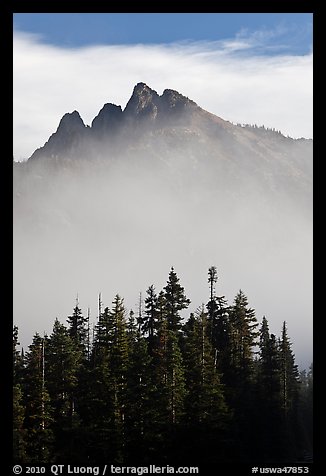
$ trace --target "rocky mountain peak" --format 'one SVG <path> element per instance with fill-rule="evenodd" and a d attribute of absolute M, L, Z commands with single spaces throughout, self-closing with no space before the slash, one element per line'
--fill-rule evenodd
<path fill-rule="evenodd" d="M 188 145 L 191 151 L 188 155 L 196 155 L 193 150 L 202 149 L 204 143 L 211 144 L 214 152 L 217 144 L 221 155 L 226 156 L 232 152 L 232 156 L 237 158 L 242 154 L 246 143 L 248 148 L 255 148 L 257 136 L 261 142 L 263 135 L 257 130 L 238 127 L 204 110 L 189 98 L 172 89 L 164 89 L 162 96 L 141 81 L 134 87 L 133 92 L 124 110 L 119 106 L 112 103 L 106 103 L 92 122 L 91 127 L 85 125 L 77 110 L 64 114 L 55 133 L 53 133 L 45 144 L 34 152 L 31 158 L 41 157 L 58 159 L 88 157 L 95 151 L 98 157 L 107 157 L 111 154 L 117 154 L 142 143 L 145 149 L 152 147 L 161 151 L 168 150 L 172 147 L 178 148 L 181 143 L 183 149 Z M 275 145 L 269 132 L 264 137 L 266 150 Z M 268 153 L 264 151 L 262 156 L 267 157 Z"/>
<path fill-rule="evenodd" d="M 115 132 L 117 128 L 121 123 L 123 114 L 121 106 L 116 105 L 111 103 L 106 103 L 100 111 L 98 115 L 93 119 L 92 124 L 92 130 L 98 133 L 104 134 L 105 133 L 110 133 Z"/>
<path fill-rule="evenodd" d="M 58 127 L 57 132 L 61 131 L 65 133 L 74 133 L 80 131 L 82 131 L 85 127 L 85 125 L 79 113 L 76 110 L 71 113 L 65 113 L 60 122 Z"/>
<path fill-rule="evenodd" d="M 124 113 L 129 116 L 136 116 L 140 118 L 148 117 L 153 119 L 157 116 L 159 104 L 159 96 L 157 92 L 148 87 L 145 83 L 139 82 L 134 88 L 133 93 L 125 108 Z"/>
<path fill-rule="evenodd" d="M 38 149 L 32 154 L 31 158 L 39 158 L 43 156 L 57 156 L 62 153 L 67 154 L 71 154 L 79 145 L 84 136 L 86 129 L 86 127 L 78 112 L 76 110 L 71 113 L 64 114 L 55 133 L 51 135 L 49 139 L 44 146 Z"/>
<path fill-rule="evenodd" d="M 188 105 L 197 106 L 197 104 L 196 103 L 185 96 L 174 90 L 170 89 L 165 89 L 162 95 L 162 98 L 163 102 L 169 106 L 169 108 L 183 108 L 183 107 Z"/>

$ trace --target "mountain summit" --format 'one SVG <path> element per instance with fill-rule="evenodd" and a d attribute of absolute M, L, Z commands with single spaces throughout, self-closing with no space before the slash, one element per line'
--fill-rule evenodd
<path fill-rule="evenodd" d="M 83 156 L 91 142 L 111 138 L 116 135 L 130 137 L 130 131 L 144 132 L 145 128 L 158 129 L 166 125 L 181 125 L 186 123 L 193 112 L 201 110 L 196 103 L 178 92 L 171 89 L 166 89 L 161 96 L 144 83 L 140 82 L 135 86 L 132 94 L 124 110 L 120 106 L 110 103 L 105 104 L 97 116 L 93 119 L 91 127 L 86 127 L 77 111 L 65 114 L 61 120 L 58 129 L 49 139 L 44 146 L 38 149 L 32 154 L 31 158 L 52 157 Z"/>
<path fill-rule="evenodd" d="M 161 95 L 141 81 L 134 88 L 131 96 L 124 109 L 112 103 L 106 103 L 93 120 L 90 126 L 86 126 L 77 111 L 65 114 L 61 120 L 57 130 L 44 145 L 33 153 L 28 163 L 39 163 L 43 165 L 59 167 L 87 166 L 99 164 L 112 168 L 115 163 L 131 172 L 131 166 L 135 168 L 145 166 L 147 171 L 158 168 L 164 176 L 172 173 L 173 179 L 184 187 L 189 186 L 200 180 L 209 188 L 214 186 L 220 189 L 227 188 L 227 193 L 242 196 L 250 195 L 254 189 L 258 193 L 288 194 L 305 204 L 311 197 L 312 171 L 312 141 L 304 139 L 291 139 L 274 130 L 270 130 L 263 127 L 235 125 L 203 109 L 190 99 L 171 89 L 165 89 Z"/>
<path fill-rule="evenodd" d="M 148 87 L 145 83 L 138 83 L 135 87 L 132 95 L 124 111 L 127 115 L 141 119 L 146 118 L 152 120 L 156 119 L 159 120 L 169 119 L 177 114 L 181 114 L 186 111 L 188 107 L 198 108 L 197 104 L 176 91 L 169 89 L 164 90 L 162 96 L 158 96 L 157 92 Z"/>

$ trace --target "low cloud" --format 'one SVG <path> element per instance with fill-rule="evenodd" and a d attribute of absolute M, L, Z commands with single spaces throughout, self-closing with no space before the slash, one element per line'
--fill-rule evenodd
<path fill-rule="evenodd" d="M 40 36 L 14 31 L 14 156 L 17 161 L 29 157 L 35 149 L 41 146 L 56 129 L 63 113 L 78 109 L 85 123 L 89 125 L 106 101 L 118 104 L 124 108 L 136 83 L 143 81 L 161 94 L 165 88 L 175 89 L 197 102 L 203 108 L 231 122 L 248 123 L 273 127 L 292 137 L 312 137 L 312 54 L 302 56 L 280 55 L 268 56 L 259 54 L 259 47 L 265 39 L 271 39 L 271 33 L 247 35 L 243 31 L 233 39 L 216 42 L 190 42 L 155 45 L 104 45 L 76 48 L 64 48 L 47 44 Z"/>

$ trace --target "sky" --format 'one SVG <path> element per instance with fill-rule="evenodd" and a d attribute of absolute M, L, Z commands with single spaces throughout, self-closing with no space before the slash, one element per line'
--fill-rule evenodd
<path fill-rule="evenodd" d="M 14 14 L 14 24 L 16 29 L 28 32 L 41 34 L 46 42 L 60 46 L 73 47 L 102 44 L 132 44 L 139 43 L 148 44 L 167 43 L 183 41 L 215 41 L 234 37 L 247 31 L 271 31 L 282 28 L 283 42 L 279 47 L 297 54 L 306 54 L 310 52 L 311 46 L 311 34 L 312 18 L 311 14 L 293 13 L 289 14 L 277 13 L 233 14 L 221 13 L 159 13 L 115 13 L 111 14 L 95 13 L 90 14 L 80 13 L 64 14 L 60 13 Z"/>
<path fill-rule="evenodd" d="M 13 17 L 14 33 L 14 95 L 13 99 L 14 125 L 14 160 L 23 160 L 29 157 L 35 149 L 43 145 L 51 134 L 55 131 L 62 116 L 67 112 L 78 110 L 85 123 L 89 124 L 105 103 L 112 102 L 124 108 L 136 83 L 143 81 L 160 94 L 167 88 L 176 90 L 192 99 L 205 109 L 233 123 L 247 123 L 273 127 L 294 138 L 303 137 L 311 138 L 313 134 L 312 113 L 312 14 L 296 13 L 283 14 L 217 13 L 161 13 L 103 14 L 90 13 L 15 13 Z"/>

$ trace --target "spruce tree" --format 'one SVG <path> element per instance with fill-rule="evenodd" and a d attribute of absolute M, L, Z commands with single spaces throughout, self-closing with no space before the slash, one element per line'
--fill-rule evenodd
<path fill-rule="evenodd" d="M 176 332 L 168 329 L 168 322 L 165 318 L 159 325 L 155 348 L 153 357 L 154 369 L 154 380 L 158 393 L 156 399 L 157 403 L 158 419 L 165 424 L 175 423 L 182 412 L 184 389 L 184 379 L 182 357 Z"/>
<path fill-rule="evenodd" d="M 214 363 L 212 348 L 208 335 L 208 317 L 202 308 L 192 319 L 191 325 L 186 329 L 185 344 L 185 372 L 188 392 L 187 399 L 187 418 L 196 424 L 206 422 L 210 424 L 218 424 L 219 421 L 223 421 L 226 411 L 226 407 L 220 377 Z"/>
<path fill-rule="evenodd" d="M 25 463 L 27 459 L 26 454 L 26 431 L 24 427 L 25 409 L 23 402 L 23 396 L 22 389 L 20 385 L 17 384 L 13 386 L 13 459 L 15 463 Z"/>
<path fill-rule="evenodd" d="M 278 405 L 280 402 L 279 396 L 280 394 L 280 358 L 276 339 L 275 335 L 269 333 L 269 329 L 268 322 L 265 316 L 263 316 L 262 324 L 260 329 L 259 352 L 259 384 L 261 389 L 264 393 L 266 398 L 271 401 L 276 400 Z"/>
<path fill-rule="evenodd" d="M 214 355 L 209 337 L 208 316 L 203 307 L 195 315 L 191 315 L 184 327 L 185 333 L 184 360 L 187 394 L 185 402 L 187 429 L 186 441 L 191 450 L 196 457 L 198 462 L 208 464 L 213 461 L 219 453 L 219 459 L 223 460 L 225 448 L 223 444 L 225 435 L 225 431 L 229 417 L 224 397 L 224 391 L 219 374 L 214 361 Z"/>
<path fill-rule="evenodd" d="M 27 461 L 30 463 L 46 463 L 51 461 L 52 455 L 53 433 L 51 428 L 53 409 L 51 405 L 49 394 L 45 384 L 45 372 L 46 360 L 45 360 L 47 337 L 42 338 L 37 332 L 34 336 L 33 341 L 26 356 L 25 391 L 26 406 L 25 421 L 25 427 L 27 431 Z"/>
<path fill-rule="evenodd" d="M 17 351 L 17 346 L 19 345 L 18 338 L 18 327 L 14 325 L 13 330 L 13 381 L 14 385 L 21 385 L 23 381 L 24 367 L 24 360 L 22 354 L 22 352 Z"/>
<path fill-rule="evenodd" d="M 88 339 L 89 326 L 88 325 L 88 318 L 83 316 L 82 310 L 79 306 L 78 296 L 76 302 L 76 306 L 74 307 L 72 315 L 67 317 L 67 321 L 69 325 L 69 334 L 75 343 L 76 347 L 82 352 L 84 359 L 87 355 Z"/>
<path fill-rule="evenodd" d="M 257 398 L 255 382 L 255 373 L 254 350 L 258 333 L 256 330 L 257 324 L 254 310 L 248 306 L 248 300 L 241 289 L 235 297 L 233 306 L 230 307 L 229 315 L 230 331 L 230 367 L 228 375 L 228 385 L 226 391 L 227 402 L 234 412 L 234 422 L 236 426 L 236 432 L 238 439 L 239 458 L 249 461 L 257 456 L 254 445 L 249 443 L 255 440 L 257 434 L 256 425 L 258 419 L 257 410 Z M 250 420 L 250 426 L 247 425 Z"/>
<path fill-rule="evenodd" d="M 166 348 L 167 352 L 166 361 L 166 366 L 167 374 L 166 385 L 168 392 L 168 401 L 169 419 L 172 424 L 179 422 L 184 413 L 184 399 L 186 394 L 186 390 L 184 372 L 183 358 L 180 350 L 178 338 L 175 332 L 171 330 L 168 330 L 167 335 L 167 344 Z"/>
<path fill-rule="evenodd" d="M 225 296 L 216 296 L 214 284 L 218 281 L 216 266 L 211 266 L 208 271 L 208 280 L 210 287 L 210 299 L 206 306 L 208 311 L 207 322 L 207 331 L 212 347 L 212 351 L 214 355 L 214 362 L 223 377 L 223 382 L 228 383 L 229 378 L 231 347 L 229 315 L 229 309 L 226 301 Z"/>
<path fill-rule="evenodd" d="M 278 345 L 275 335 L 270 334 L 267 318 L 264 315 L 260 329 L 259 350 L 259 357 L 257 373 L 257 393 L 258 397 L 257 404 L 257 431 L 258 437 L 256 443 L 262 461 L 272 461 L 275 455 L 281 455 L 283 450 L 282 420 L 280 386 L 280 359 Z"/>
<path fill-rule="evenodd" d="M 280 362 L 280 374 L 281 396 L 281 401 L 283 413 L 283 426 L 287 443 L 284 457 L 296 459 L 299 449 L 299 444 L 298 437 L 300 432 L 299 427 L 298 414 L 299 378 L 297 365 L 295 363 L 295 358 L 291 347 L 291 343 L 288 336 L 286 322 L 283 322 L 282 333 L 279 344 Z"/>
<path fill-rule="evenodd" d="M 141 329 L 143 334 L 147 336 L 148 346 L 150 354 L 152 354 L 154 344 L 154 340 L 157 330 L 157 325 L 159 317 L 158 302 L 158 298 L 155 291 L 154 285 L 151 285 L 147 290 L 147 296 L 145 300 L 145 311 Z"/>
<path fill-rule="evenodd" d="M 137 462 L 137 464 L 150 464 L 151 460 L 151 455 L 147 453 L 152 444 L 153 436 L 153 428 L 155 425 L 155 389 L 153 385 L 151 372 L 152 368 L 152 360 L 148 352 L 148 347 L 146 339 L 135 328 L 132 315 L 128 322 L 129 354 L 129 363 L 127 371 L 126 403 L 125 408 L 126 444 L 126 453 L 129 461 Z"/>
<path fill-rule="evenodd" d="M 284 414 L 287 415 L 293 410 L 297 402 L 298 390 L 298 370 L 291 347 L 291 343 L 288 337 L 286 322 L 283 322 L 282 334 L 280 342 L 280 346 L 281 386 L 281 395 Z"/>
<path fill-rule="evenodd" d="M 24 367 L 24 363 L 20 353 L 16 350 L 19 344 L 18 339 L 18 327 L 14 325 L 13 332 L 13 455 L 15 463 L 24 463 L 26 459 L 26 431 L 24 428 L 25 406 L 23 400 L 23 393 L 24 383 L 23 379 Z"/>
<path fill-rule="evenodd" d="M 240 289 L 234 300 L 234 304 L 230 309 L 231 359 L 231 364 L 240 380 L 244 382 L 252 380 L 253 374 L 253 349 L 256 344 L 256 340 L 258 333 L 256 329 L 258 325 L 255 315 L 255 311 L 251 308 L 248 307 L 248 299 Z"/>
<path fill-rule="evenodd" d="M 73 396 L 77 385 L 77 376 L 79 364 L 78 359 L 79 355 L 75 348 L 73 340 L 65 326 L 56 319 L 54 323 L 52 334 L 50 336 L 47 345 L 47 353 L 48 357 L 47 362 L 46 383 L 51 398 L 52 404 L 55 408 L 56 419 L 62 417 L 71 419 L 76 410 L 74 406 Z"/>
<path fill-rule="evenodd" d="M 113 399 L 112 417 L 113 436 L 113 440 L 115 448 L 115 462 L 123 462 L 125 451 L 126 438 L 125 437 L 125 420 L 127 384 L 127 376 L 129 357 L 127 326 L 125 311 L 123 299 L 117 294 L 112 304 L 110 315 L 114 328 L 114 332 L 112 346 L 110 352 L 110 382 Z"/>
<path fill-rule="evenodd" d="M 299 415 L 301 427 L 302 440 L 301 447 L 301 455 L 300 460 L 305 461 L 311 461 L 313 452 L 313 362 L 309 368 L 308 372 L 304 369 L 300 374 L 299 399 Z"/>
<path fill-rule="evenodd" d="M 105 461 L 107 457 L 113 460 L 115 456 L 115 450 L 111 444 L 113 429 L 113 393 L 111 380 L 110 359 L 110 355 L 114 339 L 115 327 L 111 317 L 110 309 L 107 306 L 102 313 L 101 305 L 98 321 L 95 327 L 95 333 L 89 365 L 84 371 L 84 375 L 82 382 L 85 398 L 81 398 L 81 417 L 85 427 L 85 433 L 84 435 L 87 453 L 89 457 L 96 461 Z"/>
<path fill-rule="evenodd" d="M 77 383 L 72 396 L 71 397 L 71 404 L 72 410 L 76 423 L 80 412 L 80 408 L 82 405 L 84 386 L 80 385 L 82 378 L 86 371 L 89 365 L 89 342 L 90 338 L 89 333 L 89 317 L 84 317 L 81 309 L 79 305 L 78 295 L 77 294 L 76 302 L 76 306 L 74 307 L 72 315 L 67 317 L 68 328 L 68 332 L 74 346 L 73 352 L 74 352 L 76 375 Z"/>
<path fill-rule="evenodd" d="M 80 422 L 76 403 L 78 391 L 78 378 L 80 371 L 81 361 L 80 350 L 76 349 L 75 343 L 73 339 L 69 334 L 67 328 L 56 319 L 53 327 L 53 331 L 48 341 L 47 348 L 46 385 L 52 402 L 54 423 L 53 428 L 55 434 L 57 445 L 56 451 L 61 455 L 62 460 L 66 460 L 72 457 L 77 451 L 75 440 L 75 435 L 78 431 Z"/>
<path fill-rule="evenodd" d="M 181 320 L 180 311 L 187 308 L 190 304 L 190 300 L 186 298 L 184 288 L 180 285 L 178 276 L 175 272 L 173 266 L 170 271 L 168 280 L 167 284 L 164 288 L 165 307 L 167 320 L 168 324 L 168 329 L 172 331 L 179 331 L 181 328 Z"/>

